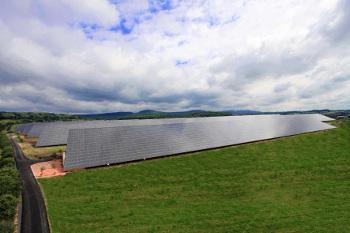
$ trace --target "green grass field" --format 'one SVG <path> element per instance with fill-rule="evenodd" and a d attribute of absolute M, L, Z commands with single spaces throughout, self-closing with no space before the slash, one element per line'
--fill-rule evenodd
<path fill-rule="evenodd" d="M 48 179 L 39 179 L 47 199 L 50 222 L 53 232 L 199 232 L 350 232 L 350 121 L 333 123 L 339 127 L 333 130 L 268 141 L 185 155 L 141 162 L 128 165 L 88 170 L 76 172 L 63 177 Z"/>

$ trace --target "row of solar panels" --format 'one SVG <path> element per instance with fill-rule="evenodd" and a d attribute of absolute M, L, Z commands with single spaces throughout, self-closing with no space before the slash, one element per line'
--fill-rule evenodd
<path fill-rule="evenodd" d="M 176 122 L 164 124 L 163 120 L 161 124 L 127 125 L 114 127 L 92 128 L 79 128 L 69 130 L 66 157 L 64 161 L 64 170 L 70 170 L 80 168 L 93 167 L 112 164 L 165 156 L 233 145 L 256 141 L 269 139 L 334 128 L 335 127 L 321 121 L 328 121 L 332 119 L 319 115 L 260 115 L 258 116 L 248 116 L 230 117 L 198 119 L 185 122 Z"/>
<path fill-rule="evenodd" d="M 47 146 L 67 144 L 67 152 L 64 164 L 64 169 L 69 170 L 77 168 L 92 167 L 110 164 L 170 155 L 249 142 L 286 136 L 334 128 L 334 127 L 323 122 L 334 120 L 319 114 L 305 114 L 303 115 L 268 115 L 196 118 L 160 119 L 136 120 L 87 121 L 58 122 L 46 123 L 33 123 L 18 125 L 17 131 L 32 137 L 38 137 L 37 146 Z"/>
<path fill-rule="evenodd" d="M 186 118 L 164 119 L 156 119 L 134 120 L 115 120 L 105 121 L 101 120 L 93 121 L 76 121 L 64 122 L 34 123 L 30 123 L 26 124 L 18 125 L 17 130 L 19 132 L 25 134 L 29 137 L 37 137 L 38 139 L 36 146 L 39 147 L 52 146 L 59 145 L 63 145 L 67 144 L 68 134 L 70 129 L 87 128 L 98 128 L 109 127 L 122 126 L 145 125 L 153 125 L 166 124 L 179 123 L 202 122 L 222 121 L 223 120 L 246 118 L 247 119 L 257 118 L 261 118 L 272 116 L 270 115 L 263 115 L 261 116 L 242 116 L 220 117 L 198 118 Z M 308 114 L 306 115 L 301 115 L 304 117 L 310 117 L 315 119 L 319 121 L 329 121 L 330 118 L 317 114 Z M 279 116 L 277 115 L 271 115 L 274 116 Z"/>

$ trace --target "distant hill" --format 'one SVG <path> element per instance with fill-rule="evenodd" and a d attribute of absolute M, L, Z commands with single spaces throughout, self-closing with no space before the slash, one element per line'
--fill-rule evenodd
<path fill-rule="evenodd" d="M 260 114 L 279 114 L 283 115 L 300 114 L 322 114 L 329 117 L 333 118 L 344 117 L 350 117 L 350 110 L 336 110 L 323 109 L 319 110 L 315 110 L 297 111 L 299 110 L 291 111 L 272 112 L 263 112 Z"/>
<path fill-rule="evenodd" d="M 84 114 L 76 115 L 80 118 L 87 119 L 107 119 L 105 120 L 112 119 L 143 119 L 164 118 L 172 118 L 195 117 L 201 117 L 222 116 L 226 116 L 233 115 L 229 112 L 221 111 L 215 111 L 193 110 L 188 111 L 170 112 L 166 112 L 151 110 L 143 110 L 135 113 L 131 112 L 116 112 L 112 113 L 90 114 Z"/>
<path fill-rule="evenodd" d="M 0 120 L 13 120 L 19 122 L 38 122 L 57 121 L 76 120 L 80 119 L 91 120 L 95 119 L 100 120 L 123 119 L 143 119 L 166 118 L 202 117 L 224 116 L 237 115 L 251 115 L 274 114 L 281 114 L 285 115 L 296 114 L 302 114 L 319 113 L 334 118 L 339 118 L 350 117 L 350 110 L 331 110 L 327 109 L 315 110 L 301 111 L 297 110 L 293 111 L 279 111 L 271 112 L 265 111 L 243 110 L 212 111 L 195 110 L 172 112 L 166 112 L 147 109 L 137 112 L 117 112 L 94 114 L 62 114 L 39 112 L 0 112 Z"/>
<path fill-rule="evenodd" d="M 78 116 L 83 118 L 100 119 L 113 119 L 122 117 L 134 114 L 133 112 L 113 112 L 111 113 L 92 114 L 86 114 L 78 115 Z"/>
<path fill-rule="evenodd" d="M 103 119 L 107 120 L 112 119 L 142 119 L 165 118 L 172 118 L 195 117 L 206 117 L 219 116 L 242 115 L 253 115 L 276 114 L 288 115 L 295 114 L 306 114 L 317 113 L 325 115 L 333 118 L 342 117 L 350 117 L 350 110 L 330 110 L 326 109 L 301 111 L 297 110 L 293 111 L 275 111 L 271 112 L 267 111 L 241 110 L 214 111 L 195 110 L 172 112 L 167 112 L 152 110 L 147 109 L 137 112 L 115 112 L 111 113 L 91 114 L 84 114 L 76 115 L 80 118 L 85 119 Z"/>
<path fill-rule="evenodd" d="M 256 115 L 263 114 L 263 112 L 251 110 L 230 110 L 227 112 L 229 112 L 233 115 Z"/>
<path fill-rule="evenodd" d="M 134 114 L 142 114 L 140 115 L 145 114 L 156 114 L 163 113 L 161 111 L 151 110 L 144 110 L 140 111 L 137 113 Z"/>

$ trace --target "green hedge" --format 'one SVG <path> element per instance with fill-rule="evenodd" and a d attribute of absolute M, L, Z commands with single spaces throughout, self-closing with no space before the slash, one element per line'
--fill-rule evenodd
<path fill-rule="evenodd" d="M 5 133 L 7 131 L 0 133 L 0 233 L 13 232 L 13 222 L 17 204 L 20 194 L 21 185 L 18 172 L 15 166 L 15 163 L 13 155 L 13 151 L 9 141 Z M 1 130 L 8 130 L 8 124 L 6 124 L 6 128 Z"/>

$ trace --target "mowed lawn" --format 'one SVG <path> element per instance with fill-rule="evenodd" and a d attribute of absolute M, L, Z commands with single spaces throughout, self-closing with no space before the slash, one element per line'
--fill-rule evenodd
<path fill-rule="evenodd" d="M 350 232 L 350 121 L 336 122 L 337 129 L 285 138 L 174 157 L 145 161 L 127 165 L 86 170 L 73 173 L 63 177 L 48 179 L 40 179 L 47 200 L 49 216 L 52 232 L 76 232 L 80 233 L 95 232 Z"/>

